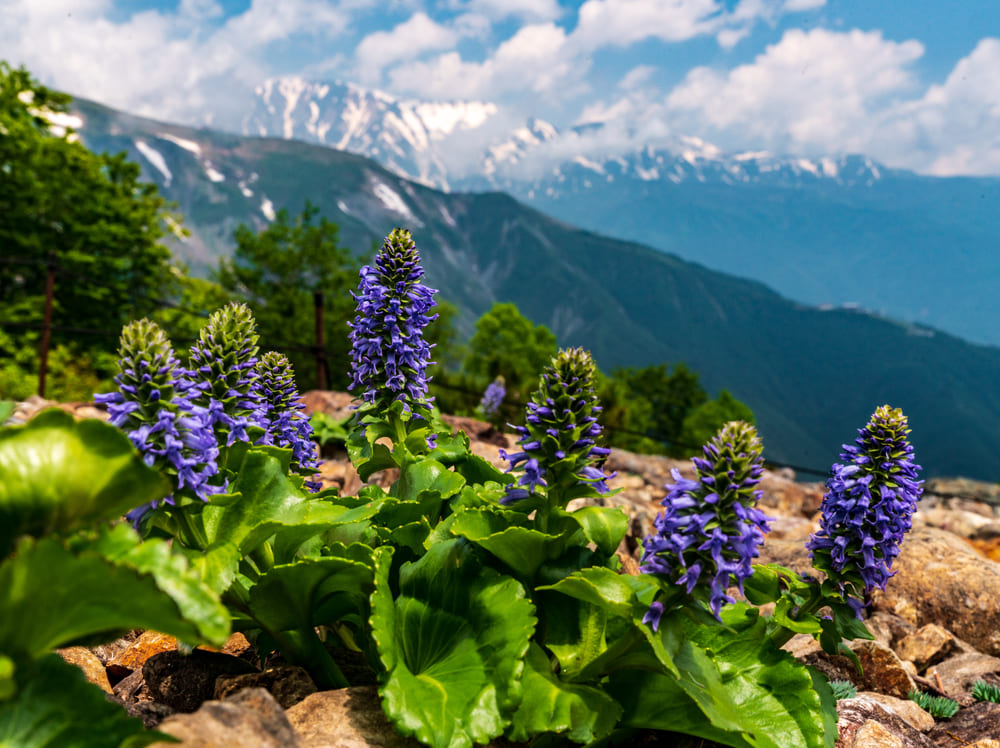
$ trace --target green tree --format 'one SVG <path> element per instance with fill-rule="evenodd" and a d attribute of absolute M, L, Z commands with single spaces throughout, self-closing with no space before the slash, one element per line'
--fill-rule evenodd
<path fill-rule="evenodd" d="M 170 251 L 160 243 L 166 221 L 177 221 L 153 184 L 139 182 L 140 168 L 122 155 L 95 154 L 84 147 L 72 130 L 54 126 L 54 118 L 67 112 L 71 98 L 40 85 L 25 69 L 14 69 L 0 60 L 0 245 L 3 249 L 0 267 L 0 322 L 15 332 L 38 327 L 42 319 L 48 259 L 55 264 L 54 324 L 87 331 L 113 331 L 109 337 L 91 337 L 94 346 L 113 350 L 116 331 L 126 320 L 152 312 L 169 282 Z"/>
<path fill-rule="evenodd" d="M 709 441 L 722 426 L 731 421 L 738 420 L 751 424 L 755 422 L 752 410 L 733 396 L 727 390 L 722 390 L 717 399 L 704 402 L 688 414 L 684 421 L 677 449 L 671 451 L 676 455 L 696 453 L 699 446 Z"/>
<path fill-rule="evenodd" d="M 357 286 L 360 261 L 349 251 L 338 246 L 337 225 L 318 215 L 318 208 L 307 202 L 302 214 L 292 221 L 284 208 L 267 228 L 257 233 L 242 224 L 234 233 L 236 248 L 233 257 L 221 259 L 215 278 L 226 292 L 244 300 L 252 307 L 258 327 L 261 349 L 286 353 L 294 368 L 300 389 L 309 389 L 317 385 L 316 354 L 308 348 L 315 343 L 315 319 L 314 292 L 323 292 L 324 346 L 327 352 L 327 386 L 344 390 L 350 381 L 349 370 L 350 350 L 348 321 L 353 318 L 355 304 L 350 292 Z"/>
<path fill-rule="evenodd" d="M 481 389 L 498 376 L 503 376 L 506 382 L 509 399 L 524 401 L 537 386 L 539 374 L 557 352 L 557 343 L 555 335 L 543 325 L 536 325 L 522 315 L 514 304 L 498 302 L 477 321 L 474 333 L 468 344 L 463 370 L 470 380 Z"/>

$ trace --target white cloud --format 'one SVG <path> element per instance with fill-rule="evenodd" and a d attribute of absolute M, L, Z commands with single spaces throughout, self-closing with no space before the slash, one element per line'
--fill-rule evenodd
<path fill-rule="evenodd" d="M 632 90 L 646 85 L 657 69 L 654 66 L 642 64 L 635 67 L 628 71 L 617 84 L 620 89 L 627 90 Z"/>
<path fill-rule="evenodd" d="M 871 140 L 876 114 L 884 109 L 889 98 L 911 91 L 917 83 L 909 67 L 924 53 L 923 44 L 913 40 L 896 42 L 884 39 L 880 32 L 851 31 L 846 34 L 817 29 L 807 32 L 792 29 L 751 63 L 723 72 L 704 67 L 694 68 L 666 99 L 671 116 L 688 131 L 724 139 L 733 137 L 755 146 L 795 152 L 827 151 L 831 149 L 859 151 Z"/>
<path fill-rule="evenodd" d="M 455 30 L 439 24 L 422 12 L 418 12 L 389 31 L 379 31 L 369 34 L 358 44 L 355 55 L 357 60 L 360 82 L 372 84 L 380 82 L 382 69 L 399 62 L 414 59 L 428 51 L 447 49 L 453 46 L 460 37 Z"/>
<path fill-rule="evenodd" d="M 450 7 L 479 14 L 494 21 L 503 20 L 507 18 L 514 17 L 529 21 L 550 21 L 555 20 L 561 16 L 563 12 L 559 5 L 558 0 L 468 0 L 464 2 L 453 2 Z"/>

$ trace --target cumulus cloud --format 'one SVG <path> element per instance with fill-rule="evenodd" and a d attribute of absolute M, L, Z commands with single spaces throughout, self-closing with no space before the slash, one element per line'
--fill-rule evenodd
<path fill-rule="evenodd" d="M 423 12 L 418 12 L 389 31 L 376 31 L 366 36 L 358 45 L 355 53 L 360 83 L 376 84 L 380 81 L 382 70 L 398 62 L 412 60 L 429 51 L 451 48 L 458 40 L 460 35 L 457 31 L 436 22 Z"/>
<path fill-rule="evenodd" d="M 871 141 L 878 112 L 883 110 L 889 98 L 914 90 L 917 81 L 910 67 L 924 52 L 923 44 L 914 40 L 899 42 L 884 39 L 879 31 L 838 33 L 819 28 L 808 32 L 792 29 L 751 63 L 724 72 L 705 67 L 693 68 L 667 98 L 667 108 L 673 119 L 691 132 L 706 132 L 723 140 L 738 140 L 790 152 L 818 152 L 832 149 L 858 151 Z"/>
<path fill-rule="evenodd" d="M 468 0 L 464 1 L 459 0 L 451 3 L 451 8 L 483 15 L 493 21 L 503 20 L 512 17 L 534 22 L 556 20 L 562 15 L 562 11 L 557 0 Z"/>

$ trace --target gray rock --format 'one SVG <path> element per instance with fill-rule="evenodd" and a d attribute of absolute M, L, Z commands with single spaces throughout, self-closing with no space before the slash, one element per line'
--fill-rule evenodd
<path fill-rule="evenodd" d="M 255 688 L 241 691 L 222 701 L 208 701 L 194 713 L 173 715 L 159 725 L 158 730 L 181 740 L 185 748 L 300 748 L 300 743 L 284 712 L 271 695 L 265 689 Z M 152 744 L 158 748 L 167 748 L 172 744 L 159 742 Z"/>
<path fill-rule="evenodd" d="M 866 724 L 876 721 L 884 730 L 877 730 L 869 726 L 862 734 L 861 740 L 872 740 L 878 735 L 885 741 L 884 734 L 888 733 L 897 739 L 898 743 L 861 743 L 872 748 L 876 745 L 886 746 L 891 745 L 901 748 L 933 748 L 934 744 L 924 734 L 890 711 L 882 704 L 866 695 L 860 695 L 854 698 L 838 701 L 838 746 L 853 746 L 862 747 L 854 742 L 857 735 Z"/>
<path fill-rule="evenodd" d="M 976 652 L 969 652 L 952 657 L 935 666 L 927 672 L 928 677 L 935 680 L 939 678 L 944 691 L 954 697 L 970 691 L 976 680 L 984 679 L 988 675 L 1000 672 L 1000 658 L 995 657 Z"/>
<path fill-rule="evenodd" d="M 1000 705 L 988 702 L 977 702 L 962 710 L 951 720 L 940 722 L 926 735 L 936 746 L 952 748 L 1000 736 Z"/>
<path fill-rule="evenodd" d="M 400 736 L 384 714 L 376 687 L 364 686 L 314 693 L 286 711 L 286 717 L 299 737 L 302 748 L 417 748 L 421 745 L 417 740 Z"/>
<path fill-rule="evenodd" d="M 957 646 L 955 638 L 946 628 L 934 623 L 923 626 L 915 632 L 903 638 L 896 649 L 898 655 L 901 659 L 912 661 L 919 671 L 923 672 L 928 667 L 942 661 L 955 650 Z"/>

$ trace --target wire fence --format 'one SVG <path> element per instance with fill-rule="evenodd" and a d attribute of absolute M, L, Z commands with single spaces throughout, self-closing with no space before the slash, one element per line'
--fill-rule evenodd
<path fill-rule="evenodd" d="M 119 338 L 122 329 L 105 329 L 56 324 L 51 321 L 51 310 L 55 297 L 55 276 L 70 277 L 75 283 L 120 292 L 120 287 L 69 268 L 62 268 L 51 254 L 47 259 L 33 258 L 0 257 L 0 265 L 45 266 L 47 275 L 46 294 L 44 303 L 45 313 L 41 322 L 0 319 L 0 330 L 35 330 L 43 332 L 39 353 L 39 395 L 44 398 L 46 373 L 51 333 L 109 338 Z M 285 354 L 292 353 L 311 355 L 315 358 L 318 376 L 317 389 L 326 390 L 326 371 L 347 370 L 350 364 L 349 358 L 325 345 L 323 341 L 323 294 L 317 291 L 314 297 L 316 319 L 316 341 L 311 345 L 268 346 L 272 350 Z M 155 297 L 139 292 L 132 292 L 132 297 L 161 308 L 168 308 L 199 319 L 206 319 L 211 315 L 209 310 L 187 307 L 169 299 Z M 431 384 L 432 388 L 448 390 L 475 400 L 481 397 L 482 392 L 451 382 L 435 379 Z M 786 468 L 798 473 L 826 477 L 830 475 L 830 469 L 823 470 L 770 460 L 765 461 L 770 468 Z M 609 434 L 657 440 L 649 434 L 618 426 L 602 425 Z M 668 445 L 675 450 L 685 450 L 693 454 L 701 453 L 702 445 L 686 444 L 675 441 Z M 509 411 L 520 412 L 528 404 L 518 399 L 506 398 L 503 404 Z M 196 338 L 174 338 L 174 342 L 188 344 L 196 342 Z"/>

